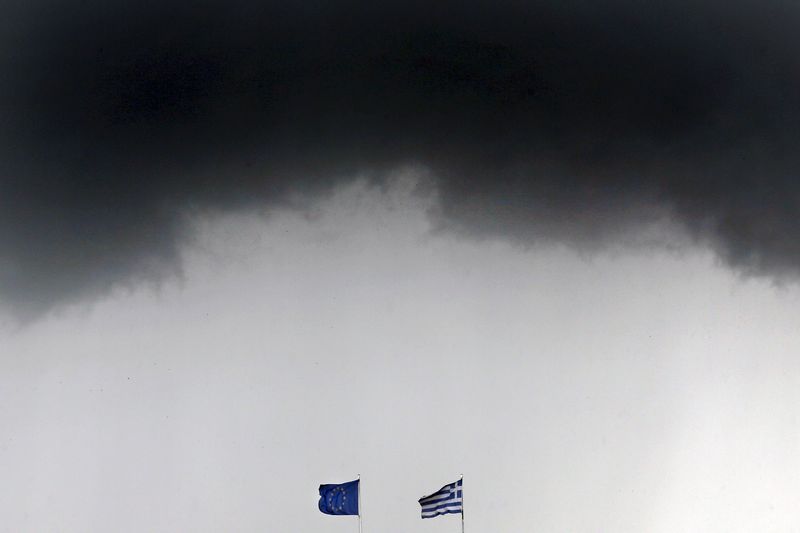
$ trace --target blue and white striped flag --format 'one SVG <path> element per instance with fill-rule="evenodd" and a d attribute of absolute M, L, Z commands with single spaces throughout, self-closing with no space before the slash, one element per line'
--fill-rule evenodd
<path fill-rule="evenodd" d="M 440 515 L 454 513 L 463 513 L 463 479 L 447 485 L 435 493 L 424 497 L 418 500 L 421 506 L 421 515 L 423 519 L 430 518 Z"/>

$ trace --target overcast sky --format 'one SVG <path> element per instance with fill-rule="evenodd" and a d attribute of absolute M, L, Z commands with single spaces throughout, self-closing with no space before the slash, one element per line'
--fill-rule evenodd
<path fill-rule="evenodd" d="M 800 495 L 798 406 L 799 291 L 738 278 L 702 250 L 603 254 L 589 258 L 561 248 L 519 249 L 497 241 L 474 242 L 431 232 L 425 202 L 397 189 L 385 193 L 353 185 L 317 205 L 306 217 L 286 210 L 269 217 L 235 216 L 202 221 L 196 242 L 184 249 L 185 273 L 161 286 L 117 291 L 88 307 L 79 305 L 20 329 L 6 328 L 2 334 L 0 504 L 3 531 L 356 531 L 355 519 L 322 515 L 316 508 L 316 485 L 362 477 L 365 532 L 457 531 L 457 515 L 422 521 L 416 499 L 465 474 L 467 531 L 788 531 L 797 528 L 796 502 Z"/>
<path fill-rule="evenodd" d="M 650 6 L 631 0 L 546 0 L 273 2 L 202 0 L 196 2 L 9 0 L 0 18 L 0 514 L 1 531 L 356 531 L 354 518 L 324 516 L 316 509 L 316 486 L 363 477 L 364 532 L 457 531 L 458 516 L 421 521 L 416 500 L 464 474 L 467 531 L 792 531 L 800 527 L 796 509 L 800 488 L 799 402 L 800 206 L 800 4 L 779 0 L 671 0 Z"/>

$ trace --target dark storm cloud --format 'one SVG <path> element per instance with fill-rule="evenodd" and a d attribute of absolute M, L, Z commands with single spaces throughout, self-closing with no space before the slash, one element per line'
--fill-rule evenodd
<path fill-rule="evenodd" d="M 284 201 L 293 193 L 315 195 L 360 172 L 381 178 L 404 164 L 427 167 L 438 190 L 443 224 L 472 234 L 498 235 L 524 242 L 549 239 L 592 247 L 666 217 L 715 249 L 728 264 L 748 272 L 780 276 L 800 273 L 797 167 L 800 144 L 800 12 L 796 3 L 775 1 L 729 2 L 676 1 L 656 3 L 612 1 L 450 2 L 119 2 L 40 2 L 6 5 L 0 28 L 0 298 L 20 311 L 34 313 L 129 280 L 156 279 L 175 267 L 186 211 L 261 207 Z"/>

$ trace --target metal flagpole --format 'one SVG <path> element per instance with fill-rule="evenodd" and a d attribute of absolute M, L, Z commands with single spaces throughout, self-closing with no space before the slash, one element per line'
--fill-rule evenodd
<path fill-rule="evenodd" d="M 463 473 L 460 478 L 461 479 L 462 497 L 461 507 L 462 509 L 461 525 L 462 533 L 464 533 L 464 494 L 463 477 Z"/>
<path fill-rule="evenodd" d="M 358 487 L 358 519 L 359 533 L 362 533 L 362 514 L 361 497 L 361 493 L 360 474 L 358 474 L 358 482 L 359 480 Z"/>

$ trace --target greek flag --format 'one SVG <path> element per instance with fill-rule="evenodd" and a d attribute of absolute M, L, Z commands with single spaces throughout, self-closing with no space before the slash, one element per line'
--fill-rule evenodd
<path fill-rule="evenodd" d="M 424 497 L 418 500 L 421 506 L 421 518 L 431 518 L 440 515 L 454 513 L 463 513 L 463 490 L 462 486 L 463 480 L 458 480 L 456 482 L 446 485 L 433 494 Z"/>

